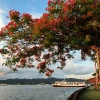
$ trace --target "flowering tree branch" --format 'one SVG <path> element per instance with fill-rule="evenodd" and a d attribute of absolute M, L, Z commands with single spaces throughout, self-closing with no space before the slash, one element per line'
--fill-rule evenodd
<path fill-rule="evenodd" d="M 4 48 L 0 49 L 0 51 L 4 56 L 4 54 L 8 55 L 6 59 L 5 65 L 10 67 L 12 69 L 17 70 L 17 68 L 30 68 L 35 66 L 33 64 L 34 60 L 37 60 L 38 64 L 39 65 L 35 67 L 42 73 L 46 73 L 47 76 L 51 76 L 51 75 L 54 71 L 48 67 L 50 65 L 60 61 L 61 65 L 60 67 L 58 66 L 57 68 L 63 69 L 63 68 L 66 64 L 66 60 L 69 59 L 74 58 L 74 54 L 70 52 L 76 50 L 81 50 L 81 60 L 85 60 L 87 56 L 91 57 L 91 59 L 95 61 L 97 58 L 95 57 L 97 50 L 92 47 L 98 48 L 98 51 L 100 51 L 100 1 L 98 0 L 48 0 L 48 7 L 46 8 L 47 12 L 42 15 L 39 19 L 35 19 L 29 14 L 25 13 L 21 15 L 18 11 L 12 10 L 9 13 L 9 17 L 11 21 L 4 27 L 2 28 L 0 32 L 0 39 L 6 41 L 6 45 Z"/>

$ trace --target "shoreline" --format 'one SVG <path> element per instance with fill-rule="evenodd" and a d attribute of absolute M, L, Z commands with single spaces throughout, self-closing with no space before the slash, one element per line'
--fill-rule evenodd
<path fill-rule="evenodd" d="M 88 87 L 89 86 L 85 87 L 75 91 L 75 92 L 71 94 L 67 100 L 77 100 L 78 94 L 84 91 L 88 88 Z"/>
<path fill-rule="evenodd" d="M 100 87 L 99 90 L 94 89 L 94 86 L 89 86 L 91 87 L 87 88 L 85 92 L 80 93 L 80 96 L 79 94 L 77 100 L 100 100 Z"/>

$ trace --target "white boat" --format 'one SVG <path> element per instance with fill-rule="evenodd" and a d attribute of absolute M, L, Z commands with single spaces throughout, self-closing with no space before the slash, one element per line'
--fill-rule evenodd
<path fill-rule="evenodd" d="M 85 87 L 86 85 L 85 81 L 77 82 L 66 82 L 65 80 L 63 81 L 58 81 L 53 84 L 51 84 L 55 87 Z"/>
<path fill-rule="evenodd" d="M 41 85 L 45 85 L 45 83 L 41 83 Z"/>
<path fill-rule="evenodd" d="M 0 86 L 7 86 L 7 84 L 0 84 Z"/>

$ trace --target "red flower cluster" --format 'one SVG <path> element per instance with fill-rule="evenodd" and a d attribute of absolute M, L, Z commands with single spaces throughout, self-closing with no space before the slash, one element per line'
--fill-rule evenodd
<path fill-rule="evenodd" d="M 54 71 L 55 70 L 52 70 L 48 68 L 46 68 L 47 73 L 46 71 L 45 75 L 49 77 L 50 76 L 51 76 Z"/>
<path fill-rule="evenodd" d="M 54 71 L 55 70 L 49 70 L 51 71 L 48 71 L 44 74 L 48 77 L 51 76 Z"/>
<path fill-rule="evenodd" d="M 40 19 L 36 19 L 38 20 L 34 23 L 34 30 L 36 33 L 39 32 L 40 31 L 40 32 L 44 31 L 44 29 L 49 30 L 56 30 L 56 27 L 59 27 L 60 23 L 62 20 L 59 18 L 52 18 L 52 15 L 47 14 L 45 13 Z M 39 33 L 41 34 L 43 33 Z M 49 16 L 49 17 L 48 18 L 48 16 Z M 38 30 L 39 30 L 39 31 L 38 31 Z"/>
<path fill-rule="evenodd" d="M 30 48 L 29 51 L 35 55 L 35 56 L 40 56 L 38 53 L 38 51 L 41 51 L 42 47 L 43 46 L 34 46 Z M 38 57 L 36 57 L 36 58 L 37 58 Z"/>
<path fill-rule="evenodd" d="M 60 61 L 61 65 L 61 66 L 65 66 L 66 64 L 66 62 L 65 61 Z"/>
<path fill-rule="evenodd" d="M 15 32 L 16 27 L 17 29 L 17 24 L 13 21 L 12 21 L 8 23 L 9 24 L 5 26 L 5 30 L 7 30 L 10 35 L 11 35 L 14 30 Z"/>
<path fill-rule="evenodd" d="M 23 19 L 32 21 L 32 15 L 28 14 L 29 13 L 26 13 L 22 14 L 22 17 Z"/>
<path fill-rule="evenodd" d="M 3 28 L 1 28 L 0 32 L 0 36 L 2 36 L 5 30 L 4 26 Z"/>
<path fill-rule="evenodd" d="M 53 0 L 48 0 L 48 6 L 50 6 L 50 5 L 52 1 Z"/>
<path fill-rule="evenodd" d="M 46 67 L 46 61 L 42 61 L 44 62 L 39 63 L 37 67 L 37 69 L 45 69 Z"/>
<path fill-rule="evenodd" d="M 43 57 L 44 59 L 48 59 L 50 57 L 50 53 L 46 54 L 44 54 Z"/>
<path fill-rule="evenodd" d="M 75 3 L 76 0 L 68 0 L 71 4 Z"/>
<path fill-rule="evenodd" d="M 8 23 L 9 24 L 5 26 L 5 28 L 10 29 L 11 27 L 16 28 L 17 26 L 17 24 L 13 21 L 12 21 Z"/>
<path fill-rule="evenodd" d="M 26 59 L 24 58 L 20 58 L 20 63 L 21 65 L 25 65 Z"/>
<path fill-rule="evenodd" d="M 48 22 L 48 14 L 45 13 L 40 19 L 36 19 L 34 25 L 34 30 L 37 34 L 38 30 L 43 30 L 46 26 L 48 28 L 49 27 Z"/>
<path fill-rule="evenodd" d="M 9 15 L 9 16 L 11 19 L 12 20 L 18 20 L 19 18 L 20 13 L 19 12 L 14 10 L 10 10 Z"/>
<path fill-rule="evenodd" d="M 0 49 L 0 53 L 2 53 L 3 49 Z"/>
<path fill-rule="evenodd" d="M 86 0 L 83 0 L 81 1 L 86 2 Z"/>
<path fill-rule="evenodd" d="M 91 12 L 87 12 L 87 17 L 91 17 L 92 15 L 92 13 Z"/>
<path fill-rule="evenodd" d="M 25 14 L 22 14 L 21 18 L 22 16 L 22 18 L 20 22 L 21 22 L 21 24 L 25 23 L 30 26 L 33 26 L 33 21 L 34 21 L 32 17 L 33 16 L 27 13 L 23 13 Z"/>
<path fill-rule="evenodd" d="M 33 16 L 27 13 L 23 13 L 22 16 L 22 18 L 27 18 L 31 19 L 32 17 Z"/>
<path fill-rule="evenodd" d="M 64 6 L 63 11 L 66 13 L 68 9 L 68 2 L 67 0 Z"/>
<path fill-rule="evenodd" d="M 15 21 L 12 21 L 8 23 L 5 27 L 1 28 L 0 32 L 0 36 L 2 36 L 5 32 L 9 33 L 10 36 L 17 28 L 17 25 Z"/>

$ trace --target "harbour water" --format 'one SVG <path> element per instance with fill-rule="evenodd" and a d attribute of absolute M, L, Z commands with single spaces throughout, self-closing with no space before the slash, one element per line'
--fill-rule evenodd
<path fill-rule="evenodd" d="M 0 86 L 0 100 L 67 100 L 68 97 L 75 91 L 81 88 L 82 87 L 54 87 L 51 85 L 9 85 L 5 86 Z"/>

